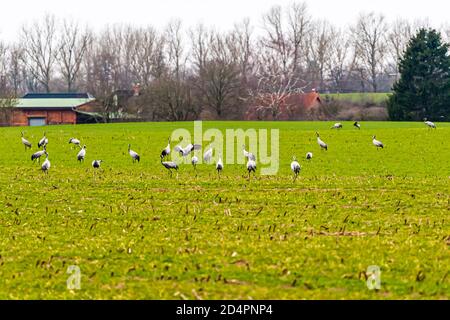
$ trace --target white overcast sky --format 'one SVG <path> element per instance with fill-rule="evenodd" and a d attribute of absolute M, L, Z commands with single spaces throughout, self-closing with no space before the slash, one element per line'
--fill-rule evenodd
<path fill-rule="evenodd" d="M 145 0 L 73 0 L 69 1 L 61 0 L 7 0 L 1 2 L 2 12 L 0 23 L 0 39 L 8 41 L 14 41 L 23 23 L 29 22 L 41 17 L 47 13 L 53 14 L 60 18 L 72 18 L 88 24 L 98 31 L 107 24 L 124 23 L 139 25 L 150 24 L 158 28 L 162 27 L 170 20 L 174 18 L 180 18 L 185 26 L 192 26 L 200 22 L 218 29 L 226 29 L 246 17 L 250 18 L 253 26 L 260 27 L 261 15 L 274 5 L 287 5 L 293 0 Z M 430 24 L 437 27 L 450 21 L 450 0 L 374 0 L 370 1 L 354 0 L 305 0 L 313 17 L 326 19 L 341 27 L 354 22 L 359 12 L 367 12 L 374 11 L 382 13 L 389 19 L 404 17 L 412 20 L 429 18 Z"/>

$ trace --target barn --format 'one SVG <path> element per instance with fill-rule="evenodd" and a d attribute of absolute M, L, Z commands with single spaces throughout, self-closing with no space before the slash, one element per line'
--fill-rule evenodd
<path fill-rule="evenodd" d="M 91 104 L 95 103 L 95 98 L 88 93 L 28 93 L 17 101 L 16 105 L 13 109 L 10 121 L 10 124 L 14 126 L 34 126 L 45 125 L 68 124 L 73 124 L 85 122 L 89 113 L 83 110 Z"/>
<path fill-rule="evenodd" d="M 278 113 L 275 118 L 270 107 L 270 102 L 274 100 L 273 96 L 269 93 L 258 100 L 256 105 L 249 106 L 245 115 L 245 120 L 251 121 L 256 120 L 281 120 L 285 121 L 290 120 L 304 120 L 308 114 L 318 109 L 322 105 L 322 101 L 318 92 L 314 90 L 307 93 L 295 93 L 287 94 L 281 98 L 281 102 L 277 111 Z"/>

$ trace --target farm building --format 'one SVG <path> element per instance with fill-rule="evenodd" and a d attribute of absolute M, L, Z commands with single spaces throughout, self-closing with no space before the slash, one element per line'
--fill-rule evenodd
<path fill-rule="evenodd" d="M 245 120 L 301 120 L 306 114 L 319 108 L 322 103 L 319 93 L 314 90 L 312 92 L 304 93 L 292 93 L 280 98 L 281 97 L 274 97 L 269 94 L 265 95 L 257 101 L 258 105 L 250 106 L 245 115 Z M 271 103 L 275 100 L 279 100 L 279 104 L 276 108 L 271 106 Z M 275 111 L 276 115 L 273 115 Z"/>
<path fill-rule="evenodd" d="M 91 122 L 96 116 L 94 113 L 89 112 L 89 106 L 95 104 L 96 99 L 88 93 L 30 93 L 17 100 L 17 104 L 13 109 L 10 120 L 10 124 L 14 126 L 31 126 L 61 124 L 71 124 Z"/>

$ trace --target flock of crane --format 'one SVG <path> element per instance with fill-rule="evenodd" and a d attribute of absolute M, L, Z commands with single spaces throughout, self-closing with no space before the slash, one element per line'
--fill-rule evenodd
<path fill-rule="evenodd" d="M 40 162 L 40 158 L 45 155 L 46 159 L 41 166 L 41 170 L 47 175 L 52 163 L 48 160 L 49 155 L 45 147 L 48 145 L 48 139 L 44 131 L 44 136 L 38 143 L 38 147 L 43 149 L 36 152 L 31 155 L 31 160 Z M 173 161 L 166 161 L 171 152 L 171 141 L 169 137 L 167 146 L 162 150 L 160 155 L 161 163 L 172 175 L 172 170 L 179 170 L 178 164 Z M 247 161 L 246 166 L 249 180 L 252 172 L 256 173 L 257 164 L 256 163 L 256 156 L 252 153 L 247 151 L 243 144 L 243 154 Z M 177 152 L 184 158 L 196 150 L 201 150 L 202 146 L 198 144 L 189 144 L 183 148 L 178 145 L 173 150 Z M 69 143 L 79 147 L 81 149 L 77 154 L 77 161 L 84 162 L 86 155 L 86 145 L 81 146 L 81 141 L 75 138 L 70 138 Z M 302 168 L 294 155 L 290 166 L 293 173 L 293 180 L 295 181 Z M 211 146 L 203 153 L 203 159 L 205 163 L 210 163 L 213 155 L 213 150 Z M 131 149 L 130 143 L 128 146 L 128 152 L 133 162 L 140 162 L 140 155 Z M 317 142 L 322 150 L 328 150 L 328 146 L 320 137 L 319 133 L 316 131 Z M 219 179 L 220 173 L 225 167 L 220 156 L 215 166 Z M 384 148 L 384 144 L 373 135 L 372 142 L 377 149 Z M 31 149 L 32 145 L 24 136 L 23 131 L 21 139 L 25 149 Z M 92 165 L 94 169 L 99 169 L 103 160 L 93 160 Z M 195 154 L 190 160 L 195 170 L 199 160 Z M 436 129 L 436 125 L 432 122 L 425 119 L 424 123 L 430 128 Z M 342 123 L 335 123 L 330 129 L 339 129 L 343 128 Z M 307 160 L 311 160 L 313 156 L 313 152 L 309 152 L 305 155 Z M 361 129 L 361 125 L 357 122 L 352 125 L 357 129 Z"/>

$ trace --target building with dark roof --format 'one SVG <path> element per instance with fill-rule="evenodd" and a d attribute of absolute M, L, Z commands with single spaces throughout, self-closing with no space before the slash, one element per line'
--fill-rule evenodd
<path fill-rule="evenodd" d="M 53 124 L 74 124 L 79 123 L 82 118 L 85 123 L 88 113 L 79 109 L 95 102 L 96 99 L 88 93 L 29 93 L 19 99 L 12 112 L 11 121 L 11 125 L 18 126 L 55 125 Z"/>

